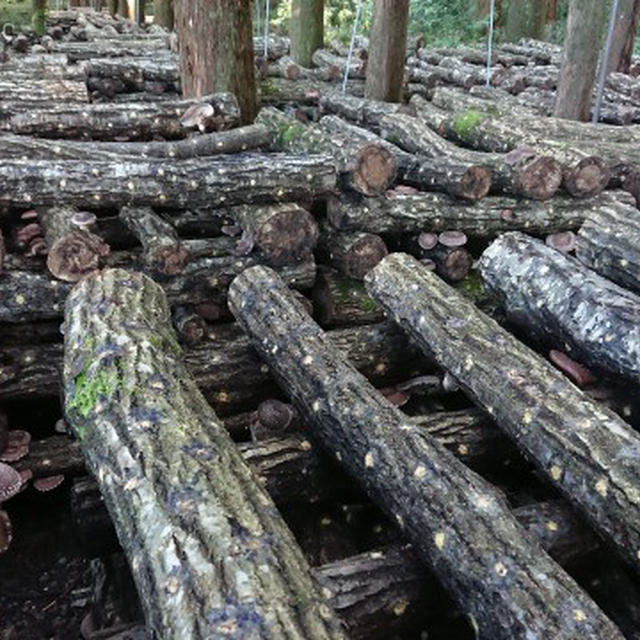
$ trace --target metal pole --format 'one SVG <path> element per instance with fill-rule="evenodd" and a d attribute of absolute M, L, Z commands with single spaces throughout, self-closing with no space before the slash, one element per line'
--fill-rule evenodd
<path fill-rule="evenodd" d="M 604 90 L 607 77 L 612 43 L 619 7 L 619 0 L 614 0 L 611 13 L 606 43 L 601 62 L 596 102 L 593 112 L 592 123 L 596 124 L 599 122 Z"/>
<path fill-rule="evenodd" d="M 264 27 L 264 55 L 265 65 L 268 58 L 268 39 L 269 31 L 270 9 L 270 0 L 266 0 L 265 20 Z"/>
<path fill-rule="evenodd" d="M 493 44 L 494 32 L 495 0 L 491 0 L 490 9 L 490 23 L 488 43 L 487 61 L 486 78 L 486 86 L 489 87 L 491 86 L 491 64 Z"/>
<path fill-rule="evenodd" d="M 347 86 L 350 67 L 352 59 L 354 47 L 355 40 L 358 30 L 361 13 L 363 2 L 363 0 L 360 0 L 358 5 L 353 27 L 351 40 L 348 54 L 347 61 L 343 83 L 342 90 L 343 94 L 346 93 Z"/>

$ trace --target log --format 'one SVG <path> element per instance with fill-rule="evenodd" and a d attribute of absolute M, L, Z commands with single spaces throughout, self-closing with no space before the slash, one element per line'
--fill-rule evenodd
<path fill-rule="evenodd" d="M 482 635 L 494 638 L 524 638 L 529 633 L 550 633 L 559 638 L 582 637 L 598 638 L 603 633 L 622 638 L 618 632 L 574 582 L 528 537 L 524 536 L 502 497 L 479 477 L 462 465 L 436 441 L 420 438 L 401 412 L 391 405 L 332 348 L 323 333 L 287 293 L 284 284 L 267 268 L 248 269 L 235 279 L 230 290 L 230 307 L 252 339 L 257 349 L 278 375 L 323 446 L 332 452 L 350 474 L 399 525 L 413 543 L 421 559 L 429 564 L 459 605 L 472 616 Z M 581 615 L 569 615 L 561 610 L 568 598 Z M 496 606 L 486 607 L 488 593 Z"/>
<path fill-rule="evenodd" d="M 190 257 L 188 251 L 183 247 L 173 226 L 150 208 L 137 208 L 123 207 L 120 212 L 119 217 L 139 240 L 143 247 L 142 259 L 146 269 L 151 275 L 174 276 L 183 272 L 186 264 Z"/>
<path fill-rule="evenodd" d="M 313 291 L 314 316 L 322 327 L 352 326 L 377 322 L 383 319 L 383 313 L 367 293 L 361 281 L 348 278 L 333 269 L 327 268 L 320 268 Z"/>
<path fill-rule="evenodd" d="M 143 57 L 153 55 L 156 59 L 160 57 L 172 58 L 166 42 L 161 38 L 126 40 L 121 41 L 112 39 L 103 41 L 83 42 L 53 42 L 50 47 L 50 52 L 66 55 L 70 63 L 99 58 Z"/>
<path fill-rule="evenodd" d="M 73 283 L 77 282 L 89 273 L 99 268 L 103 260 L 110 252 L 110 247 L 82 223 L 95 218 L 91 213 L 84 216 L 72 207 L 53 207 L 39 212 L 39 222 L 42 227 L 48 251 L 47 260 L 47 266 L 50 273 L 57 279 Z"/>
<path fill-rule="evenodd" d="M 240 206 L 229 209 L 229 214 L 243 230 L 250 243 L 258 247 L 271 264 L 280 265 L 300 261 L 308 258 L 316 244 L 319 233 L 318 225 L 312 215 L 305 209 L 294 203 L 287 203 L 260 207 L 250 206 Z"/>
<path fill-rule="evenodd" d="M 0 206 L 29 208 L 36 204 L 41 206 L 68 205 L 91 208 L 131 206 L 138 207 L 151 206 L 179 208 L 299 200 L 329 192 L 336 186 L 335 168 L 328 157 L 320 155 L 305 157 L 286 155 L 235 154 L 224 157 L 213 157 L 205 161 L 193 160 L 174 165 L 159 160 L 81 161 L 40 161 L 6 160 L 0 167 L 0 182 L 3 186 L 0 196 Z"/>
<path fill-rule="evenodd" d="M 357 230 L 380 234 L 419 233 L 423 231 L 441 232 L 451 229 L 463 231 L 471 237 L 490 238 L 507 231 L 518 230 L 534 235 L 542 236 L 561 231 L 578 231 L 588 216 L 603 206 L 616 206 L 620 203 L 631 204 L 630 195 L 623 192 L 602 193 L 589 201 L 577 201 L 567 197 L 559 196 L 550 201 L 518 200 L 505 197 L 489 197 L 473 203 L 463 203 L 443 194 L 422 193 L 409 195 L 390 194 L 384 198 L 367 198 L 358 200 L 344 197 L 328 199 L 328 220 L 337 230 Z"/>
<path fill-rule="evenodd" d="M 488 167 L 492 172 L 492 184 L 499 192 L 540 200 L 550 199 L 558 190 L 562 181 L 562 171 L 560 165 L 551 158 L 534 154 L 527 157 L 511 159 L 502 154 L 492 154 L 462 149 L 443 139 L 418 119 L 411 116 L 397 114 L 385 116 L 382 121 L 382 136 L 412 153 L 418 153 L 435 160 L 443 156 L 461 162 Z"/>
<path fill-rule="evenodd" d="M 318 248 L 315 254 L 325 263 L 334 267 L 347 278 L 362 280 L 367 272 L 389 253 L 383 240 L 379 235 L 363 232 L 338 232 L 327 224 L 322 229 Z"/>
<path fill-rule="evenodd" d="M 498 425 L 569 500 L 573 502 L 596 529 L 615 544 L 619 551 L 632 566 L 638 566 L 640 498 L 632 489 L 637 485 L 639 472 L 635 461 L 640 453 L 640 437 L 614 413 L 597 405 L 576 388 L 568 379 L 458 294 L 435 275 L 420 267 L 416 260 L 403 254 L 392 254 L 371 271 L 366 282 L 371 295 L 443 367 L 451 373 L 477 404 L 488 410 Z M 483 277 L 491 254 L 503 243 L 497 242 L 490 253 L 485 252 L 482 267 Z M 502 235 L 508 243 L 517 234 Z M 522 270 L 519 263 L 513 270 L 518 275 Z"/>
<path fill-rule="evenodd" d="M 407 114 L 413 114 L 413 109 L 408 105 L 371 100 L 333 91 L 320 97 L 319 106 L 323 112 L 338 115 L 357 124 L 363 124 L 371 128 L 378 126 L 385 115 L 398 113 Z"/>
<path fill-rule="evenodd" d="M 256 405 L 262 400 L 277 392 L 268 367 L 261 362 L 236 325 L 221 325 L 209 331 L 204 341 L 196 347 L 186 350 L 185 355 L 187 366 L 205 397 L 220 415 L 228 415 Z M 431 370 L 429 365 L 397 330 L 383 323 L 368 326 L 339 329 L 330 332 L 329 336 L 358 369 L 377 384 L 383 385 Z M 3 346 L 0 350 L 0 400 L 29 399 L 58 396 L 62 361 L 62 346 L 58 344 L 37 344 L 23 346 Z"/>
<path fill-rule="evenodd" d="M 139 84 L 145 81 L 159 81 L 165 83 L 176 83 L 180 80 L 177 58 L 154 58 L 147 55 L 146 57 L 104 58 L 91 59 L 86 65 L 86 75 L 90 77 L 117 79 L 127 84 Z"/>
<path fill-rule="evenodd" d="M 339 56 L 325 49 L 318 49 L 313 53 L 312 58 L 313 64 L 317 67 L 335 67 L 339 69 L 342 77 L 347 67 L 347 58 Z M 364 80 L 366 76 L 367 63 L 366 60 L 355 58 L 352 59 L 348 74 L 349 78 Z"/>
<path fill-rule="evenodd" d="M 65 416 L 81 443 L 83 454 L 99 482 L 122 545 L 128 557 L 148 626 L 158 635 L 220 635 L 239 628 L 243 634 L 269 637 L 344 638 L 337 620 L 314 583 L 299 547 L 267 494 L 243 460 L 216 415 L 206 403 L 186 369 L 171 326 L 168 305 L 162 289 L 147 277 L 119 270 L 109 270 L 87 278 L 76 287 L 66 303 L 65 368 Z M 199 510 L 202 504 L 209 504 L 206 515 Z M 255 557 L 256 544 L 260 551 L 258 562 Z"/>
<path fill-rule="evenodd" d="M 360 142 L 339 134 L 329 135 L 318 127 L 307 127 L 295 119 L 273 108 L 262 108 L 256 121 L 265 125 L 271 130 L 274 140 L 274 147 L 279 150 L 284 150 L 294 153 L 323 153 L 333 157 L 335 167 L 347 187 L 366 195 L 376 195 L 384 192 L 392 184 L 396 174 L 396 161 L 392 154 L 381 145 Z"/>
<path fill-rule="evenodd" d="M 184 138 L 187 132 L 180 124 L 180 118 L 189 107 L 201 103 L 211 104 L 214 108 L 214 116 L 211 120 L 211 125 L 218 129 L 226 129 L 236 126 L 239 121 L 239 108 L 235 99 L 231 94 L 216 94 L 203 97 L 201 101 L 185 100 L 148 103 L 88 104 L 84 105 L 62 103 L 38 104 L 9 101 L 0 103 L 0 130 L 23 135 L 32 135 L 44 138 L 111 140 L 125 138 L 132 140 L 153 140 L 157 135 L 169 140 Z"/>
<path fill-rule="evenodd" d="M 9 100 L 36 103 L 48 103 L 58 101 L 63 101 L 73 103 L 89 103 L 89 98 L 86 83 L 82 81 L 67 80 L 60 78 L 51 78 L 49 79 L 27 79 L 23 81 L 0 80 L 0 101 Z"/>
<path fill-rule="evenodd" d="M 591 212 L 577 235 L 576 256 L 584 264 L 604 277 L 640 295 L 640 257 L 639 253 L 640 225 L 637 208 L 626 205 L 621 205 L 600 208 Z"/>
<path fill-rule="evenodd" d="M 481 266 L 483 277 L 489 289 L 497 295 L 509 318 L 531 330 L 531 335 L 544 343 L 558 345 L 573 358 L 597 370 L 610 371 L 636 382 L 640 373 L 637 342 L 640 338 L 640 330 L 634 316 L 640 312 L 640 297 L 603 278 L 576 260 L 522 234 L 512 233 L 503 236 L 492 244 L 483 255 Z M 561 296 L 557 287 L 562 289 Z"/>

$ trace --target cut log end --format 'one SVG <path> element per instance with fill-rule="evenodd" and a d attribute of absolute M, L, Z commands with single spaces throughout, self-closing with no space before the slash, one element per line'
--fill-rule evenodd
<path fill-rule="evenodd" d="M 397 168 L 396 160 L 392 153 L 376 144 L 371 144 L 364 147 L 358 154 L 356 160 L 356 167 L 353 173 L 354 188 L 362 194 L 370 196 L 383 194 L 391 185 L 395 179 Z"/>
<path fill-rule="evenodd" d="M 554 158 L 547 156 L 536 156 L 525 161 L 519 169 L 519 186 L 523 196 L 537 200 L 547 200 L 553 197 L 560 187 L 562 183 L 563 175 L 561 166 Z"/>
<path fill-rule="evenodd" d="M 459 248 L 451 251 L 444 260 L 441 275 L 451 282 L 457 282 L 464 279 L 469 273 L 471 269 L 473 261 L 472 255 L 465 248 Z"/>
<path fill-rule="evenodd" d="M 300 207 L 295 206 L 278 212 L 268 218 L 268 221 L 259 228 L 255 237 L 255 243 L 269 259 L 272 264 L 277 265 L 300 261 L 309 256 L 316 244 L 319 234 L 317 224 L 311 214 Z"/>
<path fill-rule="evenodd" d="M 468 200 L 475 201 L 487 196 L 490 190 L 492 181 L 490 169 L 480 166 L 471 166 L 463 175 L 460 181 L 452 191 L 451 195 Z"/>
<path fill-rule="evenodd" d="M 362 235 L 353 245 L 345 257 L 345 273 L 350 277 L 360 280 L 388 254 L 387 248 L 384 242 L 380 236 L 366 233 Z"/>
<path fill-rule="evenodd" d="M 587 198 L 592 197 L 602 192 L 607 186 L 611 176 L 610 171 L 604 161 L 600 157 L 591 156 L 580 161 L 575 167 L 565 170 L 564 179 L 564 187 L 569 194 L 577 198 Z"/>
<path fill-rule="evenodd" d="M 156 273 L 171 276 L 178 275 L 182 273 L 186 264 L 189 260 L 190 256 L 189 252 L 183 248 L 179 243 L 175 245 L 165 246 L 160 248 L 149 256 L 149 268 Z"/>
<path fill-rule="evenodd" d="M 75 231 L 57 240 L 49 251 L 47 259 L 47 267 L 54 277 L 67 282 L 77 282 L 89 273 L 99 268 L 101 259 L 110 253 L 110 247 L 103 242 L 101 238 L 93 234 L 80 231 Z"/>

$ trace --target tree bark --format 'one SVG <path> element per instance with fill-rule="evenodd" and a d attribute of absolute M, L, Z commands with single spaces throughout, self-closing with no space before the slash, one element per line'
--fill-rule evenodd
<path fill-rule="evenodd" d="M 482 256 L 481 269 L 485 283 L 498 297 L 510 318 L 516 323 L 527 327 L 532 335 L 544 343 L 551 343 L 570 352 L 572 357 L 596 369 L 611 371 L 633 381 L 640 377 L 640 327 L 634 318 L 640 311 L 640 297 L 606 280 L 575 260 L 523 234 L 514 233 L 504 235 L 493 243 Z"/>
<path fill-rule="evenodd" d="M 37 35 L 40 36 L 44 35 L 46 28 L 47 0 L 32 0 L 32 12 L 31 25 Z"/>
<path fill-rule="evenodd" d="M 162 289 L 147 277 L 118 270 L 109 270 L 83 280 L 66 303 L 65 368 L 65 414 L 80 442 L 86 460 L 100 483 L 101 490 L 130 563 L 148 626 L 159 636 L 195 636 L 220 635 L 243 628 L 242 634 L 276 638 L 344 638 L 335 615 L 326 605 L 299 547 L 264 489 L 242 459 L 216 415 L 204 400 L 186 369 L 170 323 L 169 308 Z M 206 515 L 200 508 L 208 503 Z"/>
<path fill-rule="evenodd" d="M 522 38 L 528 37 L 538 40 L 546 40 L 547 25 L 550 20 L 549 12 L 555 4 L 554 0 L 510 0 L 507 13 L 505 25 L 505 39 L 510 42 L 514 42 L 518 41 Z"/>
<path fill-rule="evenodd" d="M 289 296 L 282 282 L 267 268 L 246 269 L 233 283 L 230 290 L 230 306 L 254 344 L 279 377 L 326 449 L 333 452 L 349 473 L 406 533 L 422 559 L 428 563 L 464 610 L 471 614 L 482 635 L 493 638 L 524 638 L 533 633 L 549 633 L 558 638 L 587 637 L 598 638 L 607 633 L 618 639 L 622 636 L 573 581 L 528 537 L 524 536 L 501 495 L 463 465 L 435 441 L 422 439 L 402 414 L 371 387 L 328 342 L 321 330 L 307 317 L 302 307 Z M 570 616 L 560 610 L 568 597 L 583 614 Z M 496 606 L 485 606 L 488 593 Z"/>
<path fill-rule="evenodd" d="M 174 15 L 173 0 L 154 0 L 154 24 L 157 24 L 165 28 L 170 31 L 173 31 L 174 25 Z"/>
<path fill-rule="evenodd" d="M 312 56 L 315 51 L 322 48 L 324 43 L 324 0 L 292 0 L 291 15 L 289 26 L 289 31 L 291 38 L 291 56 L 296 63 L 307 68 L 312 67 Z"/>
<path fill-rule="evenodd" d="M 567 119 L 587 121 L 589 117 L 593 90 L 598 62 L 601 38 L 605 15 L 606 5 L 599 0 L 570 0 L 567 24 L 567 31 L 554 111 L 554 116 Z"/>
<path fill-rule="evenodd" d="M 320 155 L 305 157 L 286 155 L 239 154 L 235 156 L 218 156 L 203 160 L 193 160 L 173 164 L 162 160 L 68 161 L 46 161 L 6 160 L 0 166 L 0 182 L 4 185 L 0 196 L 0 206 L 29 208 L 37 204 L 42 206 L 65 205 L 94 208 L 98 207 L 151 206 L 176 208 L 225 206 L 239 204 L 272 202 L 276 200 L 293 201 L 331 192 L 336 186 L 335 168 L 328 157 Z"/>
<path fill-rule="evenodd" d="M 621 0 L 618 11 L 610 55 L 608 62 L 608 71 L 620 72 L 628 74 L 630 68 L 640 13 L 640 0 Z"/>
<path fill-rule="evenodd" d="M 376 0 L 374 4 L 373 22 L 371 32 L 365 94 L 366 98 L 389 102 L 401 102 L 403 89 L 405 56 L 407 43 L 407 33 L 409 14 L 409 0 Z"/>
<path fill-rule="evenodd" d="M 588 216 L 577 237 L 576 255 L 581 262 L 604 277 L 640 295 L 640 225 L 637 208 L 625 205 L 598 208 Z"/>
<path fill-rule="evenodd" d="M 453 229 L 463 231 L 472 237 L 488 239 L 507 231 L 522 231 L 538 237 L 561 231 L 578 231 L 588 216 L 602 207 L 629 204 L 633 201 L 623 192 L 604 193 L 587 201 L 580 201 L 564 196 L 559 196 L 547 202 L 520 200 L 504 197 L 487 197 L 477 202 L 465 204 L 443 194 L 420 193 L 413 195 L 398 195 L 358 200 L 342 197 L 328 200 L 328 220 L 337 230 L 358 230 L 376 234 L 419 233 L 423 231 L 441 232 Z"/>
<path fill-rule="evenodd" d="M 47 79 L 33 79 L 29 78 L 22 81 L 16 81 L 0 79 L 0 101 L 12 100 L 36 103 L 48 103 L 58 101 L 65 101 L 71 103 L 89 103 L 89 96 L 85 82 L 55 78 Z"/>
<path fill-rule="evenodd" d="M 247 124 L 252 123 L 257 113 L 252 26 L 251 4 L 249 0 L 175 0 L 175 25 L 180 44 L 180 71 L 183 95 L 187 97 L 196 97 L 219 91 L 229 91 L 237 97 L 240 107 L 242 123 Z"/>

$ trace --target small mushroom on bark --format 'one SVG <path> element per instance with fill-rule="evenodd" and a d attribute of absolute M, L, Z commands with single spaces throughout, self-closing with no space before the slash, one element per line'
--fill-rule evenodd
<path fill-rule="evenodd" d="M 72 215 L 71 220 L 72 225 L 83 231 L 95 233 L 97 219 L 96 215 L 90 212 L 82 211 L 78 211 Z"/>
<path fill-rule="evenodd" d="M 35 480 L 33 484 L 35 489 L 40 492 L 45 493 L 53 490 L 60 486 L 64 482 L 65 476 L 60 474 L 54 476 L 39 478 Z"/>
<path fill-rule="evenodd" d="M 91 233 L 80 231 L 76 231 L 66 235 L 53 245 L 49 251 L 47 262 L 47 266 L 50 272 L 57 278 L 67 282 L 77 282 L 89 273 L 99 268 L 101 259 L 110 253 L 110 247 L 99 237 Z"/>
<path fill-rule="evenodd" d="M 548 235 L 545 241 L 547 245 L 563 253 L 570 253 L 574 251 L 576 247 L 576 235 L 571 231 L 567 231 L 565 232 L 560 232 Z"/>
<path fill-rule="evenodd" d="M 11 498 L 19 493 L 23 483 L 21 476 L 14 468 L 4 463 L 0 463 L 0 503 L 4 502 Z"/>
<path fill-rule="evenodd" d="M 5 462 L 15 462 L 22 459 L 28 455 L 31 438 L 30 434 L 28 432 L 21 430 L 13 430 L 8 432 L 8 437 L 6 446 L 0 453 L 0 461 Z"/>
<path fill-rule="evenodd" d="M 556 350 L 549 351 L 549 358 L 551 362 L 574 382 L 577 386 L 582 387 L 595 383 L 595 377 L 589 369 L 583 365 L 575 361 L 563 352 Z"/>
<path fill-rule="evenodd" d="M 201 132 L 205 132 L 207 128 L 208 122 L 215 114 L 215 108 L 210 103 L 198 103 L 189 107 L 185 112 L 180 119 L 180 125 L 185 128 L 191 129 L 198 128 Z"/>
<path fill-rule="evenodd" d="M 436 247 L 438 243 L 438 235 L 434 233 L 428 232 L 421 232 L 418 237 L 418 244 L 422 249 L 426 250 L 430 250 Z"/>
<path fill-rule="evenodd" d="M 261 403 L 256 412 L 256 421 L 252 424 L 250 428 L 252 439 L 256 441 L 264 440 L 273 437 L 279 436 L 296 428 L 298 421 L 298 412 L 290 405 L 276 399 L 269 399 Z"/>
<path fill-rule="evenodd" d="M 443 232 L 439 234 L 438 239 L 439 243 L 448 248 L 456 248 L 461 247 L 467 244 L 468 239 L 465 233 L 460 231 L 453 230 L 449 230 Z"/>

